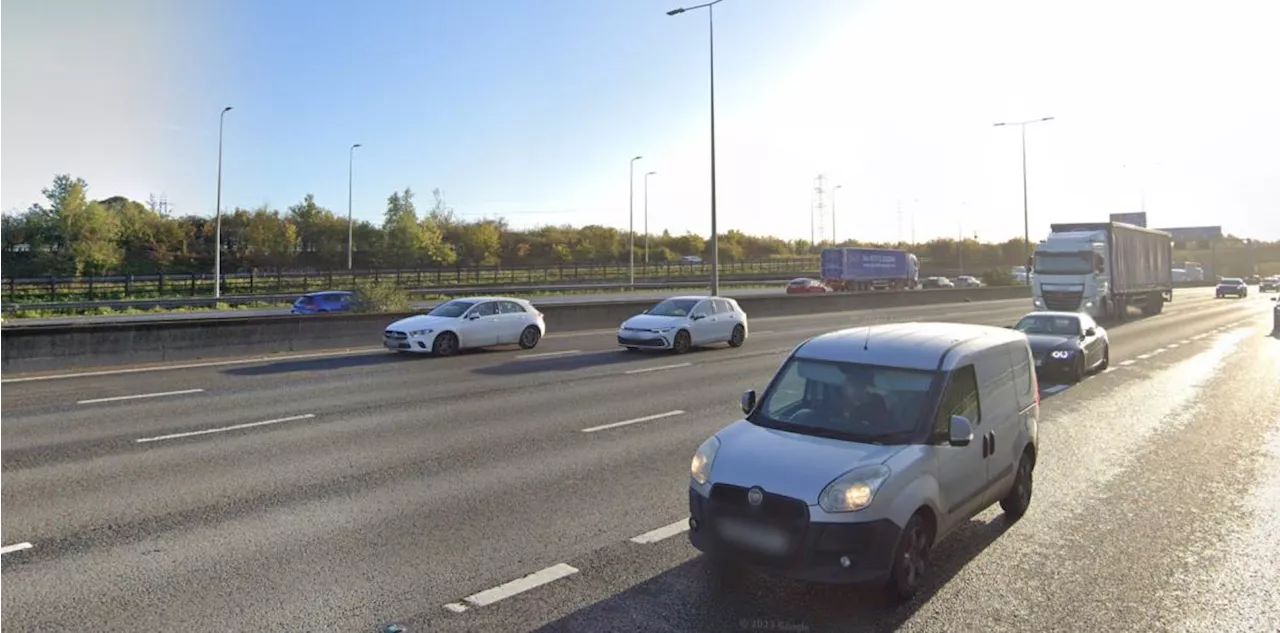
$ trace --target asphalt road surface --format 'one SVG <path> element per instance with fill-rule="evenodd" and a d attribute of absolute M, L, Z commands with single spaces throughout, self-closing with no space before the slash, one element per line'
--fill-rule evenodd
<path fill-rule="evenodd" d="M 180 320 L 194 318 L 241 318 L 259 316 L 275 316 L 290 315 L 291 307 L 283 306 L 270 308 L 250 308 L 234 310 L 211 310 L 195 312 L 152 313 L 125 315 L 94 315 L 17 319 L 9 321 L 14 324 L 62 325 L 80 323 L 105 323 Z M 540 305 L 559 305 L 616 301 L 658 301 L 676 295 L 705 293 L 707 289 L 683 288 L 664 291 L 653 291 L 559 295 L 532 298 L 533 303 Z M 780 283 L 777 288 L 726 288 L 722 295 L 737 298 L 782 295 L 786 292 Z M 522 293 L 495 289 L 489 293 L 476 291 L 475 296 L 509 296 L 522 297 Z M 427 309 L 443 301 L 440 300 L 411 302 L 413 309 Z"/>
<path fill-rule="evenodd" d="M 755 320 L 746 345 L 674 356 L 617 352 L 610 331 L 552 335 L 534 351 L 483 351 L 446 359 L 355 353 L 25 381 L 3 380 L 3 620 L 6 631 L 378 631 L 393 623 L 409 631 L 1137 631 L 1272 631 L 1280 629 L 1280 340 L 1270 335 L 1269 300 L 1213 300 L 1210 290 L 1188 290 L 1160 315 L 1110 327 L 1112 368 L 1075 386 L 1045 385 L 1035 495 L 1028 515 L 1010 527 L 994 507 L 974 519 L 937 550 L 934 582 L 912 603 L 894 607 L 868 592 L 800 584 L 756 574 L 717 580 L 685 538 L 690 454 L 705 437 L 737 418 L 741 390 L 763 387 L 788 350 L 810 335 L 844 326 L 883 320 L 947 320 L 1003 326 L 1027 311 L 1023 300 Z"/>

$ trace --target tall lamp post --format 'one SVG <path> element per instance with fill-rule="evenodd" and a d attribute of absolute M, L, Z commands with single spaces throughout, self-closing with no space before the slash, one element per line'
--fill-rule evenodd
<path fill-rule="evenodd" d="M 1044 117 L 1042 118 L 1017 122 L 998 122 L 993 125 L 997 127 L 1008 126 L 1019 126 L 1021 133 L 1022 171 L 1024 211 L 1024 253 L 1025 259 L 1029 263 L 1031 258 L 1029 238 L 1029 218 L 1027 184 L 1026 145 L 1026 135 L 1025 130 L 1027 125 L 1051 121 L 1055 117 Z"/>
<path fill-rule="evenodd" d="M 361 147 L 362 145 L 358 143 L 352 145 L 349 150 L 349 185 L 348 208 L 348 229 L 347 252 L 347 270 L 353 269 L 353 224 L 352 201 L 353 167 L 354 149 Z"/>
<path fill-rule="evenodd" d="M 836 207 L 836 192 L 842 188 L 842 185 L 836 185 L 832 191 L 832 224 L 833 246 L 838 246 L 838 243 L 836 227 L 837 218 Z"/>
<path fill-rule="evenodd" d="M 689 11 L 705 8 L 708 10 L 709 42 L 709 62 L 710 110 L 710 122 L 711 222 L 711 296 L 717 296 L 719 291 L 718 232 L 717 226 L 715 148 L 714 36 L 713 7 L 724 0 L 714 0 L 710 2 L 685 8 L 679 8 L 666 12 L 670 17 Z"/>
<path fill-rule="evenodd" d="M 637 160 L 641 160 L 644 156 L 635 156 L 630 160 L 629 167 L 629 260 L 629 285 L 633 290 L 635 281 L 634 268 L 634 194 L 633 190 L 634 186 L 634 164 Z"/>
<path fill-rule="evenodd" d="M 644 261 L 646 268 L 649 261 L 649 238 L 648 215 L 648 193 L 649 177 L 657 174 L 656 170 L 645 173 L 644 188 L 644 228 L 645 232 L 644 245 Z"/>
<path fill-rule="evenodd" d="M 215 262 L 214 269 L 215 299 L 220 298 L 221 276 L 221 252 L 222 248 L 221 237 L 221 217 L 222 213 L 221 200 L 222 168 L 223 126 L 225 114 L 234 108 L 228 105 L 220 112 L 219 131 L 218 157 L 216 200 L 215 241 Z"/>

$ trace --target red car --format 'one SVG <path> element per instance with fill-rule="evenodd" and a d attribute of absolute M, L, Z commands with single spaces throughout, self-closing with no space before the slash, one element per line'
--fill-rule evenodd
<path fill-rule="evenodd" d="M 830 292 L 831 289 L 820 281 L 807 278 L 797 278 L 788 283 L 786 290 L 786 294 L 800 294 L 823 293 Z"/>

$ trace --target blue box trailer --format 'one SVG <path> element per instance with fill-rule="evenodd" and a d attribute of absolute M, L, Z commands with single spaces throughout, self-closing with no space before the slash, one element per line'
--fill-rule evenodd
<path fill-rule="evenodd" d="M 915 255 L 903 250 L 840 247 L 824 249 L 820 256 L 820 275 L 824 283 L 836 290 L 847 291 L 878 290 L 884 289 L 895 290 L 916 288 L 919 281 L 918 259 Z"/>

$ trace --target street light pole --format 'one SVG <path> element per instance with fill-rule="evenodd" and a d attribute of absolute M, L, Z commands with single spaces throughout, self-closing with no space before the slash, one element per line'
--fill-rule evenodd
<path fill-rule="evenodd" d="M 836 202 L 837 198 L 836 193 L 843 185 L 836 185 L 832 191 L 832 224 L 833 246 L 838 246 L 837 232 L 836 229 L 837 223 Z"/>
<path fill-rule="evenodd" d="M 1024 254 L 1026 261 L 1030 262 L 1031 257 L 1029 237 L 1029 215 L 1026 156 L 1026 126 L 1030 124 L 1052 121 L 1055 117 L 1044 117 L 1042 118 L 1018 122 L 998 122 L 993 125 L 997 127 L 1008 126 L 1020 126 L 1021 132 L 1022 172 L 1024 208 Z"/>
<path fill-rule="evenodd" d="M 348 229 L 347 252 L 347 270 L 353 269 L 353 224 L 352 201 L 353 165 L 354 149 L 361 147 L 362 145 L 358 143 L 351 146 L 349 152 L 349 185 L 348 208 Z"/>
<path fill-rule="evenodd" d="M 234 108 L 227 106 L 220 112 L 219 131 L 218 157 L 216 200 L 215 240 L 214 293 L 215 299 L 220 298 L 221 274 L 220 270 L 221 250 L 221 217 L 222 213 L 221 202 L 223 133 L 224 118 L 227 112 Z"/>
<path fill-rule="evenodd" d="M 710 184 L 711 200 L 711 296 L 718 296 L 719 287 L 718 237 L 716 195 L 715 122 L 714 54 L 714 35 L 713 6 L 724 0 L 712 0 L 714 1 L 686 8 L 679 8 L 666 12 L 670 17 L 689 11 L 704 8 L 708 9 L 709 45 L 709 79 L 710 101 L 710 164 L 711 180 Z"/>
<path fill-rule="evenodd" d="M 634 195 L 633 191 L 634 183 L 634 165 L 635 161 L 642 159 L 642 156 L 635 156 L 630 160 L 629 167 L 629 276 L 629 286 L 633 291 L 635 282 L 634 267 Z"/>
<path fill-rule="evenodd" d="M 649 238 L 648 215 L 648 206 L 649 176 L 656 175 L 657 171 L 650 171 L 645 174 L 644 187 L 644 228 L 645 232 L 644 245 L 644 261 L 646 268 L 649 261 Z"/>

